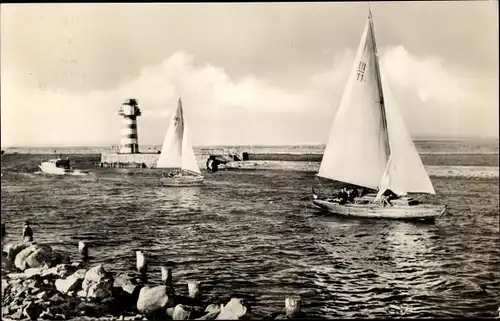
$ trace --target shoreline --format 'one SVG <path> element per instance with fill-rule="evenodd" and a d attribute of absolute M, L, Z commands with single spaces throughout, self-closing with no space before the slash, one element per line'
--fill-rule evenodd
<path fill-rule="evenodd" d="M 80 261 L 71 262 L 68 256 L 54 250 L 49 246 L 30 241 L 26 241 L 4 245 L 2 236 L 2 319 L 7 320 L 29 319 L 58 320 L 177 320 L 248 319 L 256 316 L 250 305 L 243 299 L 238 297 L 216 298 L 205 296 L 201 282 L 173 282 L 172 269 L 161 266 L 161 283 L 155 284 L 148 282 L 148 272 L 157 267 L 148 266 L 146 254 L 136 250 L 136 271 L 118 273 L 104 270 L 103 264 L 89 263 L 88 244 L 79 241 L 78 248 L 80 255 Z M 290 296 L 285 299 L 284 309 L 264 318 L 273 319 L 293 318 L 305 316 L 300 310 L 301 296 Z M 185 287 L 186 291 L 182 291 L 179 286 Z"/>

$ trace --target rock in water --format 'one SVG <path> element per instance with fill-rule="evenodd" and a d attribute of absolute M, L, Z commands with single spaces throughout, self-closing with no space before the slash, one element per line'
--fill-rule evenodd
<path fill-rule="evenodd" d="M 27 264 L 27 260 L 30 255 L 34 253 L 38 250 L 38 245 L 34 244 L 28 246 L 23 249 L 15 256 L 14 263 L 16 267 L 17 268 L 22 271 L 23 271 L 29 267 Z M 12 253 L 13 256 L 13 251 L 8 254 Z"/>
<path fill-rule="evenodd" d="M 172 304 L 173 298 L 169 298 L 166 292 L 168 286 L 162 285 L 151 288 L 147 287 L 143 287 L 140 292 L 137 302 L 137 310 L 141 313 L 145 314 L 149 314 L 165 310 Z"/>
<path fill-rule="evenodd" d="M 142 286 L 137 282 L 136 278 L 131 275 L 124 273 L 119 273 L 114 280 L 114 283 L 113 287 L 115 288 L 119 288 L 123 291 L 130 295 L 137 294 L 138 294 L 138 288 Z"/>
<path fill-rule="evenodd" d="M 219 306 L 215 304 L 211 304 L 207 306 L 204 312 L 206 313 L 205 315 L 201 317 L 196 319 L 197 320 L 214 320 L 218 315 L 220 313 L 223 306 L 224 305 Z"/>
<path fill-rule="evenodd" d="M 7 253 L 7 258 L 11 260 L 14 260 L 19 253 L 23 250 L 33 245 L 35 243 L 29 242 L 22 242 L 18 243 L 10 243 L 4 246 L 4 247 L 3 251 Z"/>
<path fill-rule="evenodd" d="M 42 245 L 40 246 L 39 246 L 37 250 L 26 258 L 26 265 L 33 268 L 40 267 L 44 265 L 44 264 L 50 267 L 54 266 L 55 265 L 60 262 L 53 262 L 56 255 L 53 251 L 49 246 Z"/>
<path fill-rule="evenodd" d="M 216 320 L 237 320 L 247 315 L 248 309 L 243 305 L 243 301 L 240 299 L 232 298 L 222 309 L 218 316 L 217 315 Z"/>
<path fill-rule="evenodd" d="M 185 320 L 190 319 L 190 310 L 186 306 L 179 304 L 175 306 L 172 317 L 173 320 Z"/>
<path fill-rule="evenodd" d="M 66 294 L 70 291 L 76 291 L 80 289 L 86 274 L 86 270 L 82 269 L 80 269 L 66 279 L 57 279 L 55 282 L 56 289 L 60 292 L 64 294 Z"/>
<path fill-rule="evenodd" d="M 69 258 L 66 256 L 59 253 L 53 251 L 51 247 L 44 245 L 33 244 L 28 247 L 24 249 L 16 255 L 14 263 L 17 268 L 23 271 L 28 268 L 36 268 L 45 266 L 52 267 L 60 263 L 69 263 Z"/>
<path fill-rule="evenodd" d="M 97 299 L 102 299 L 112 297 L 113 282 L 113 278 L 111 274 L 104 270 L 102 263 L 86 271 L 84 279 L 82 283 L 82 291 L 78 292 L 79 296 L 84 296 L 88 298 Z"/>
<path fill-rule="evenodd" d="M 136 278 L 129 274 L 124 273 L 120 273 L 115 277 L 113 286 L 113 290 L 115 298 L 123 305 L 127 306 L 128 310 L 134 309 L 136 306 L 140 291 L 144 284 L 139 284 L 136 279 Z"/>

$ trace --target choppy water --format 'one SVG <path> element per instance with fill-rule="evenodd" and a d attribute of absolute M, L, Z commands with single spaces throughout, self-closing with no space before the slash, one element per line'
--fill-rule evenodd
<path fill-rule="evenodd" d="M 126 175 L 127 171 L 100 169 L 93 175 L 85 177 L 52 177 L 27 173 L 3 173 L 1 188 L 2 221 L 7 223 L 8 241 L 18 238 L 23 220 L 32 220 L 35 239 L 74 254 L 79 240 L 90 241 L 93 262 L 101 262 L 112 271 L 134 269 L 136 249 L 146 251 L 151 263 L 151 282 L 159 282 L 161 265 L 174 266 L 174 280 L 184 289 L 186 280 L 202 281 L 205 294 L 224 299 L 234 295 L 246 298 L 260 317 L 282 309 L 285 295 L 300 293 L 303 298 L 303 311 L 317 317 L 483 317 L 494 316 L 499 304 L 500 272 L 498 179 L 432 178 L 438 196 L 429 200 L 448 204 L 448 214 L 434 224 L 378 220 L 347 219 L 323 215 L 309 208 L 311 187 L 315 182 L 314 173 L 273 171 L 229 172 L 207 173 L 205 187 L 183 188 L 159 188 L 156 175 Z"/>

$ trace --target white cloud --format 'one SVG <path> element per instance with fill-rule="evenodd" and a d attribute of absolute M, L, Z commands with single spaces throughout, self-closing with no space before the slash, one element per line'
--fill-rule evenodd
<path fill-rule="evenodd" d="M 106 144 L 119 141 L 121 123 L 117 111 L 120 103 L 126 98 L 133 97 L 138 99 L 143 113 L 139 135 L 143 144 L 161 142 L 165 131 L 164 118 L 174 109 L 178 95 L 182 96 L 195 145 L 219 143 L 274 143 L 292 144 L 297 141 L 314 140 L 324 144 L 354 56 L 354 51 L 347 50 L 334 57 L 331 68 L 304 79 L 302 88 L 293 90 L 278 86 L 254 75 L 248 75 L 240 79 L 233 79 L 223 68 L 207 64 L 198 65 L 194 63 L 193 57 L 183 52 L 177 52 L 160 64 L 143 68 L 136 77 L 123 82 L 116 88 L 106 91 L 93 91 L 86 93 L 58 92 L 54 90 L 31 89 L 25 88 L 2 75 L 2 144 Z M 495 135 L 498 130 L 498 116 L 495 87 L 484 85 L 482 80 L 458 76 L 457 71 L 449 70 L 435 57 L 417 58 L 400 46 L 387 48 L 382 51 L 382 64 L 412 135 L 445 135 L 450 128 L 454 128 L 453 134 L 459 134 L 461 129 L 468 134 L 481 135 Z M 266 136 L 274 132 L 271 142 Z M 259 119 L 267 119 L 261 125 Z M 278 135 L 279 132 L 292 134 Z"/>

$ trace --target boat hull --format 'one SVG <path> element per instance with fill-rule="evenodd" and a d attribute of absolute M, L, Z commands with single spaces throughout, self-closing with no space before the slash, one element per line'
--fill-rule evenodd
<path fill-rule="evenodd" d="M 399 219 L 405 219 L 409 220 L 414 219 L 427 219 L 431 220 L 443 215 L 446 210 L 446 205 L 440 205 L 420 204 L 416 205 L 396 205 L 388 207 L 383 207 L 380 205 L 372 203 L 368 204 L 341 204 L 325 200 L 314 200 L 313 203 L 316 207 L 334 214 L 353 217 L 372 218 Z"/>
<path fill-rule="evenodd" d="M 73 170 L 71 169 L 66 169 L 53 166 L 45 166 L 43 163 L 42 165 L 38 165 L 38 166 L 42 172 L 46 174 L 57 175 L 69 175 L 73 173 Z"/>
<path fill-rule="evenodd" d="M 181 187 L 200 186 L 204 184 L 204 177 L 202 176 L 182 176 L 180 177 L 164 177 L 160 178 L 160 182 L 162 186 L 177 187 Z"/>

